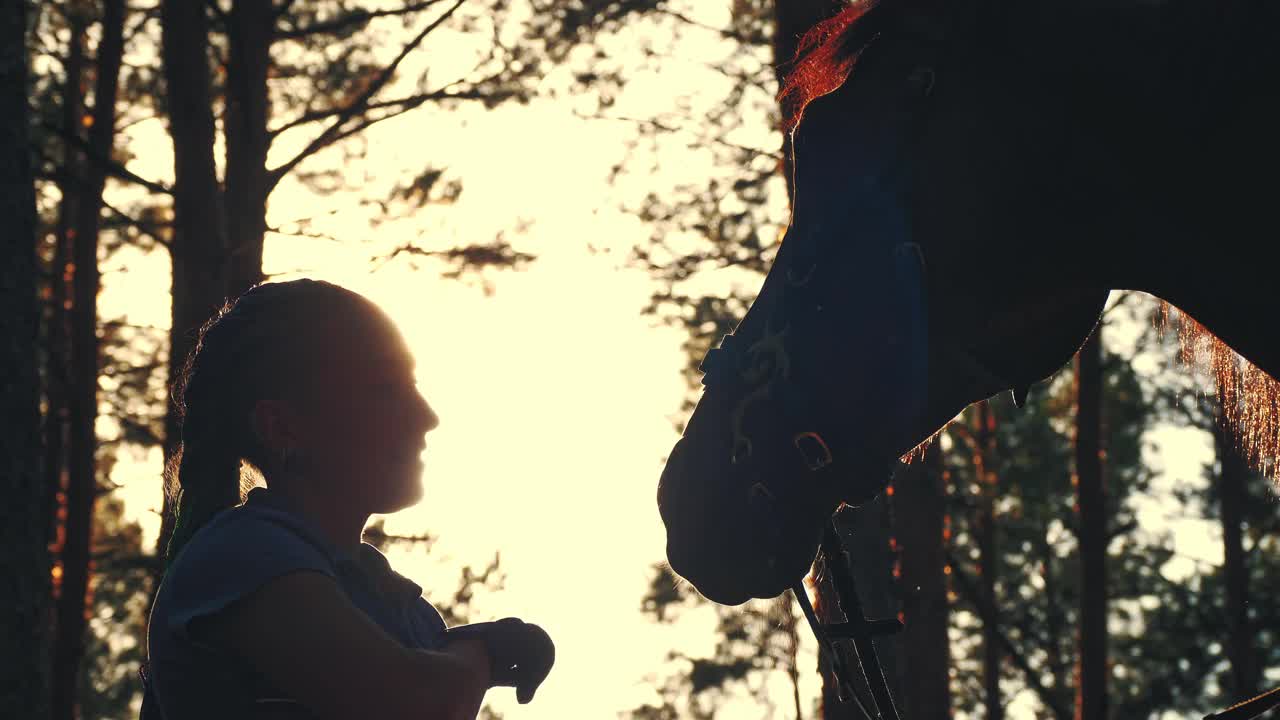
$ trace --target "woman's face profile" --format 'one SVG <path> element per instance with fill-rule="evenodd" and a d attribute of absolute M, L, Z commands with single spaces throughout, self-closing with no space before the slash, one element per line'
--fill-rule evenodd
<path fill-rule="evenodd" d="M 344 501 L 356 503 L 369 513 L 390 513 L 415 504 L 423 495 L 421 454 L 425 447 L 425 434 L 439 424 L 438 417 L 416 387 L 413 358 L 398 330 L 380 311 L 373 310 L 367 320 L 350 323 L 350 331 L 337 331 L 328 346 L 333 349 L 326 357 L 316 358 L 316 371 L 305 384 L 312 389 L 304 401 L 307 409 L 300 449 L 306 453 L 312 481 L 325 483 Z"/>

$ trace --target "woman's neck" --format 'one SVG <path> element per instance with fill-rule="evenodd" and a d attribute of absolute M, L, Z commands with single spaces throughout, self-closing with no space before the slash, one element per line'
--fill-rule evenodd
<path fill-rule="evenodd" d="M 333 547 L 346 552 L 353 552 L 361 544 L 363 531 L 370 514 L 328 495 L 316 492 L 311 488 L 288 482 L 270 483 L 271 494 L 291 510 L 305 518 Z"/>

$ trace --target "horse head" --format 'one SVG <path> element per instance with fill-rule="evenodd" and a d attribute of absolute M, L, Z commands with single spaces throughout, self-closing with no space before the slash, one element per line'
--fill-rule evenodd
<path fill-rule="evenodd" d="M 984 196 L 961 182 L 967 141 L 992 132 L 974 124 L 974 98 L 949 91 L 932 63 L 952 60 L 947 71 L 972 74 L 974 60 L 934 37 L 915 15 L 889 14 L 887 0 L 879 7 L 857 6 L 812 33 L 808 59 L 797 66 L 787 91 L 802 95 L 791 111 L 795 199 L 786 235 L 759 294 L 737 327 L 703 362 L 704 393 L 669 457 L 657 493 L 666 532 L 668 563 L 708 598 L 727 605 L 779 594 L 808 573 L 829 516 L 843 503 L 863 504 L 881 492 L 902 458 L 971 403 L 1012 388 L 1016 397 L 1067 362 L 1095 325 L 1107 291 L 1064 286 L 1043 277 L 1013 277 L 993 281 L 974 274 L 1001 264 L 1017 267 L 1017 248 L 999 245 L 983 235 L 983 225 L 997 210 L 972 201 Z"/>

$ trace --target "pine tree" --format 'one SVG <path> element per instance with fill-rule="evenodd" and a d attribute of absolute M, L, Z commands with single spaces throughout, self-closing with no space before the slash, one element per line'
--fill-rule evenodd
<path fill-rule="evenodd" d="M 4 379 L 0 384 L 0 420 L 5 430 L 0 436 L 0 456 L 5 464 L 2 472 L 6 502 L 0 534 L 8 559 L 5 582 L 0 584 L 0 607 L 5 608 L 0 624 L 0 664 L 6 669 L 0 692 L 0 715 L 7 717 L 47 718 L 46 622 L 49 594 L 49 566 L 46 550 L 45 496 L 40 474 L 37 354 L 35 347 L 38 323 L 34 242 L 36 225 L 33 176 L 28 136 L 27 2 L 11 2 L 0 5 L 0 208 L 9 225 L 0 242 L 0 352 L 3 356 Z"/>
<path fill-rule="evenodd" d="M 1076 720 L 1094 719 L 1103 720 L 1108 717 L 1107 614 L 1106 549 L 1108 537 L 1108 519 L 1102 459 L 1104 450 L 1102 443 L 1103 404 L 1101 328 L 1097 328 L 1078 353 L 1076 368 L 1075 484 L 1080 561 L 1079 571 L 1080 601 L 1078 676 L 1076 708 Z"/>
<path fill-rule="evenodd" d="M 73 720 L 78 717 L 76 693 L 87 628 L 87 598 L 90 582 L 90 552 L 94 510 L 99 480 L 96 433 L 99 355 L 97 299 L 100 284 L 98 264 L 100 218 L 107 170 L 103 159 L 111 157 L 116 123 L 116 104 L 120 66 L 122 62 L 125 7 L 123 0 L 105 0 L 102 7 L 101 32 L 95 59 L 94 107 L 87 117 L 88 133 L 84 148 L 83 174 L 72 181 L 78 183 L 70 233 L 71 254 L 70 373 L 67 378 L 68 424 L 69 428 L 65 516 L 60 558 L 61 575 L 58 595 L 52 681 L 53 715 L 56 720 Z M 72 21 L 72 33 L 81 33 L 88 24 L 81 19 Z M 67 84 L 78 84 L 81 79 L 72 77 Z"/>
<path fill-rule="evenodd" d="M 888 492 L 891 500 L 893 538 L 890 544 L 896 555 L 894 574 L 897 582 L 904 628 L 897 641 L 898 677 L 897 688 L 901 714 L 905 719 L 946 718 L 951 716 L 951 654 L 949 637 L 950 603 L 948 594 L 946 550 L 951 534 L 946 489 L 949 478 L 944 468 L 942 447 L 936 441 L 926 449 L 921 457 L 898 471 Z"/>

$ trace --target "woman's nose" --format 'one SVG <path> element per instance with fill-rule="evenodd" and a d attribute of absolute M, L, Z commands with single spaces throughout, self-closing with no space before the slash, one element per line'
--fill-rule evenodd
<path fill-rule="evenodd" d="M 429 432 L 439 426 L 440 422 L 439 417 L 430 404 L 419 394 L 420 402 L 420 415 L 422 419 L 423 432 Z"/>

